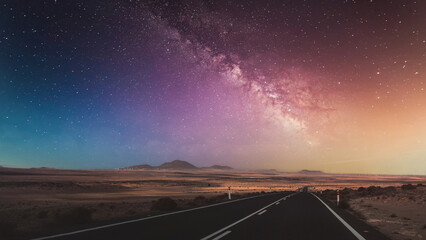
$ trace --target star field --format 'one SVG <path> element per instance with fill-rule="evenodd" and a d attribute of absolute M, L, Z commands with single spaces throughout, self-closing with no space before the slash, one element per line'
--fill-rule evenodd
<path fill-rule="evenodd" d="M 426 174 L 426 78 L 426 3 L 419 1 L 252 1 L 53 1 L 4 1 L 0 6 L 0 165 L 13 167 L 114 168 L 142 163 L 157 164 L 175 159 L 183 159 L 200 166 L 223 164 L 238 168 L 274 168 L 288 172 L 307 168 L 332 172 L 404 174 Z"/>

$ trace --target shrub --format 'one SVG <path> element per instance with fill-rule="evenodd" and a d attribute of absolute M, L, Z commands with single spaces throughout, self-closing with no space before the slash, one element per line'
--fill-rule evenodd
<path fill-rule="evenodd" d="M 349 203 L 347 203 L 349 202 L 345 200 L 341 200 L 339 203 L 339 207 L 343 209 L 349 209 L 350 207 Z"/>
<path fill-rule="evenodd" d="M 92 221 L 92 211 L 89 209 L 85 207 L 75 207 L 56 216 L 56 223 L 60 225 L 68 225 L 83 224 L 88 223 Z"/>
<path fill-rule="evenodd" d="M 360 187 L 359 186 L 358 191 L 362 192 L 360 191 L 365 191 L 366 189 L 364 187 Z"/>
<path fill-rule="evenodd" d="M 369 186 L 367 189 L 368 192 L 374 192 L 380 189 L 380 187 L 373 186 Z"/>
<path fill-rule="evenodd" d="M 395 218 L 397 217 L 397 215 L 393 213 L 390 215 L 390 217 Z"/>
<path fill-rule="evenodd" d="M 228 199 L 228 194 L 226 193 L 223 194 L 211 197 L 206 201 L 211 204 L 212 203 L 220 202 L 224 201 Z"/>
<path fill-rule="evenodd" d="M 232 199 L 239 199 L 245 197 L 243 195 L 236 193 L 235 192 L 232 196 Z"/>
<path fill-rule="evenodd" d="M 416 189 L 416 186 L 415 186 L 411 184 L 405 184 L 407 185 L 403 185 L 402 184 L 401 189 L 406 190 L 412 190 Z"/>
<path fill-rule="evenodd" d="M 201 195 L 196 197 L 191 201 L 187 202 L 187 206 L 188 205 L 192 207 L 199 205 L 201 205 L 205 204 L 209 202 L 207 198 Z"/>
<path fill-rule="evenodd" d="M 198 196 L 194 198 L 194 202 L 199 203 L 203 203 L 207 200 L 206 197 L 205 197 L 201 195 L 199 196 Z"/>
<path fill-rule="evenodd" d="M 348 195 L 352 190 L 348 188 L 345 188 L 339 192 L 341 192 L 341 194 L 345 194 Z"/>
<path fill-rule="evenodd" d="M 162 211 L 169 211 L 174 210 L 177 208 L 177 204 L 175 200 L 172 199 L 167 197 L 163 197 L 153 202 L 152 207 L 151 205 L 151 210 Z"/>

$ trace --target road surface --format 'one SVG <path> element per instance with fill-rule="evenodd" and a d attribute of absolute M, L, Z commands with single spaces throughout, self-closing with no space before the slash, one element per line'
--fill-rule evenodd
<path fill-rule="evenodd" d="M 96 226 L 64 233 L 55 233 L 34 239 L 86 239 L 90 240 L 99 239 L 193 239 L 201 240 L 252 239 L 315 239 L 340 240 L 345 239 L 352 240 L 381 240 L 387 238 L 369 226 L 342 210 L 325 204 L 321 199 L 310 193 L 287 193 L 270 194 L 218 204 L 171 213 L 100 226 Z"/>

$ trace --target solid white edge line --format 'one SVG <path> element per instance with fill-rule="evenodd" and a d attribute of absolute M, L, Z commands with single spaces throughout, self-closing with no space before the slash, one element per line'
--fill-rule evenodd
<path fill-rule="evenodd" d="M 151 219 L 165 216 L 177 214 L 192 211 L 207 208 L 226 204 L 254 198 L 263 197 L 269 195 L 261 195 L 257 196 L 254 196 L 246 198 L 233 200 L 204 206 L 173 212 L 146 217 L 138 219 L 131 220 L 110 224 L 104 225 L 96 227 L 79 230 L 73 231 L 71 232 L 54 235 L 37 238 L 31 239 L 34 240 L 41 240 L 54 238 L 71 235 L 80 233 L 85 232 L 101 229 L 130 223 L 142 221 Z"/>
<path fill-rule="evenodd" d="M 225 232 L 221 234 L 213 239 L 211 240 L 218 240 L 223 237 L 232 232 L 228 230 L 228 231 Z"/>
<path fill-rule="evenodd" d="M 257 214 L 260 215 L 261 215 L 267 211 L 268 210 L 264 210 L 261 212 Z"/>
<path fill-rule="evenodd" d="M 344 220 L 336 213 L 326 204 L 317 196 L 316 195 L 311 193 L 314 196 L 325 206 L 326 206 L 331 213 L 349 230 L 360 240 L 367 240 L 362 236 L 353 228 Z"/>
<path fill-rule="evenodd" d="M 263 210 L 271 206 L 277 202 L 278 202 L 285 198 L 285 197 L 284 197 L 260 209 L 245 217 L 217 231 L 201 239 L 202 240 L 206 240 L 224 231 L 241 222 L 253 216 Z M 293 193 L 287 196 L 286 197 L 293 195 L 297 193 Z"/>

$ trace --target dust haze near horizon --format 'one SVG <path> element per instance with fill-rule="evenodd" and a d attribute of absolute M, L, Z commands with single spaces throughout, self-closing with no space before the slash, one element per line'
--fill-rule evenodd
<path fill-rule="evenodd" d="M 154 165 L 180 158 L 198 166 L 225 165 L 241 169 L 275 169 L 283 171 L 316 170 L 338 173 L 405 174 L 426 174 L 426 93 L 425 89 L 426 39 L 426 1 L 387 2 L 383 1 L 331 1 L 324 3 L 317 1 L 208 1 L 196 3 L 188 1 L 129 1 L 87 2 L 51 1 L 6 1 L 0 5 L 0 165 L 10 167 L 46 167 L 84 169 L 116 168 L 145 163 Z"/>

